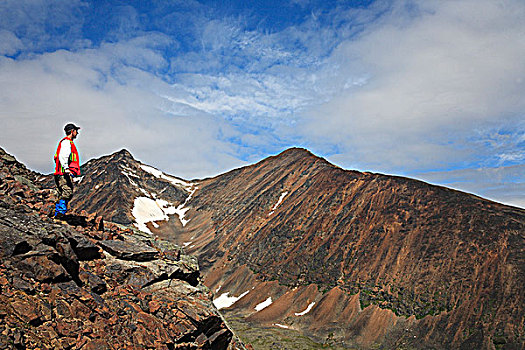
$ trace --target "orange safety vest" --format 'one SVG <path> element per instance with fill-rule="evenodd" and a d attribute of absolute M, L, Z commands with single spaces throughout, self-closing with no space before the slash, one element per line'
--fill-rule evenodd
<path fill-rule="evenodd" d="M 54 157 L 55 165 L 55 175 L 63 175 L 65 170 L 60 163 L 59 157 L 61 146 L 62 141 L 66 139 L 70 140 L 71 148 L 71 153 L 69 157 L 68 163 L 68 167 L 70 170 L 72 175 L 79 176 L 81 175 L 79 162 L 80 163 L 79 155 L 76 147 L 72 140 L 65 136 L 59 143 Z"/>

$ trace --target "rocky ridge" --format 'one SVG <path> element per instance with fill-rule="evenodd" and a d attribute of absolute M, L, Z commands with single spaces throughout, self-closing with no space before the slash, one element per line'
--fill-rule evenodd
<path fill-rule="evenodd" d="M 0 148 L 0 347 L 7 349 L 244 349 L 243 345 L 237 340 L 211 302 L 211 293 L 201 282 L 197 260 L 185 254 L 179 246 L 126 227 L 106 221 L 100 216 L 85 213 L 69 214 L 62 223 L 48 217 L 55 199 L 53 190 L 45 189 L 46 178 L 27 169 L 13 157 Z"/>
<path fill-rule="evenodd" d="M 210 179 L 200 180 L 198 189 L 188 204 L 190 223 L 173 238 L 178 243 L 188 242 L 188 251 L 197 255 L 209 286 L 217 296 L 240 297 L 224 311 L 242 316 L 254 324 L 270 326 L 278 325 L 301 331 L 325 341 L 332 341 L 365 348 L 376 347 L 449 348 L 516 349 L 525 347 L 525 293 L 525 210 L 503 205 L 461 192 L 406 178 L 344 170 L 335 166 L 303 149 L 290 149 L 281 154 Z M 269 300 L 264 309 L 259 305 Z"/>

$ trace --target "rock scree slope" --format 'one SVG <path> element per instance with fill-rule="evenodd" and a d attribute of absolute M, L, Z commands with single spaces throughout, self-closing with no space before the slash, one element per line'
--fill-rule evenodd
<path fill-rule="evenodd" d="M 202 180 L 188 205 L 189 224 L 173 236 L 177 243 L 186 245 L 189 252 L 196 255 L 205 274 L 207 285 L 219 296 L 243 296 L 232 305 L 224 306 L 227 312 L 241 314 L 255 324 L 285 326 L 328 341 L 337 340 L 350 346 L 395 348 L 400 347 L 447 349 L 452 348 L 525 348 L 525 210 L 496 203 L 473 195 L 407 178 L 344 170 L 303 149 L 293 148 L 253 165 L 237 169 L 216 177 Z M 271 302 L 262 309 L 255 308 L 269 298 Z"/>
<path fill-rule="evenodd" d="M 0 348 L 5 349 L 244 349 L 211 302 L 211 291 L 202 284 L 196 259 L 187 255 L 175 244 L 154 238 L 150 235 L 105 220 L 100 216 L 84 212 L 70 214 L 60 223 L 48 217 L 55 199 L 53 191 L 45 188 L 50 178 L 29 170 L 0 148 Z M 105 208 L 106 212 L 121 214 L 109 204 Z"/>

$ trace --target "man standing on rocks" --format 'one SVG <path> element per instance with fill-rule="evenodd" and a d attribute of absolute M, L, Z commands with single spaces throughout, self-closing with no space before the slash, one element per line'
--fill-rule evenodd
<path fill-rule="evenodd" d="M 69 122 L 64 128 L 66 135 L 59 143 L 54 157 L 55 167 L 54 178 L 58 193 L 58 201 L 55 206 L 55 217 L 60 218 L 66 214 L 69 201 L 73 198 L 73 187 L 72 176 L 80 176 L 80 163 L 78 151 L 73 141 L 77 136 L 80 128 Z"/>

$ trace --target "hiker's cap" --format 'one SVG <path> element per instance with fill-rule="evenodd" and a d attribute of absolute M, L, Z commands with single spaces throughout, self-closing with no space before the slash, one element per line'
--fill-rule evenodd
<path fill-rule="evenodd" d="M 71 123 L 68 123 L 64 128 L 65 133 L 68 134 L 73 130 L 78 130 L 81 128 L 79 127 L 78 127 Z"/>

